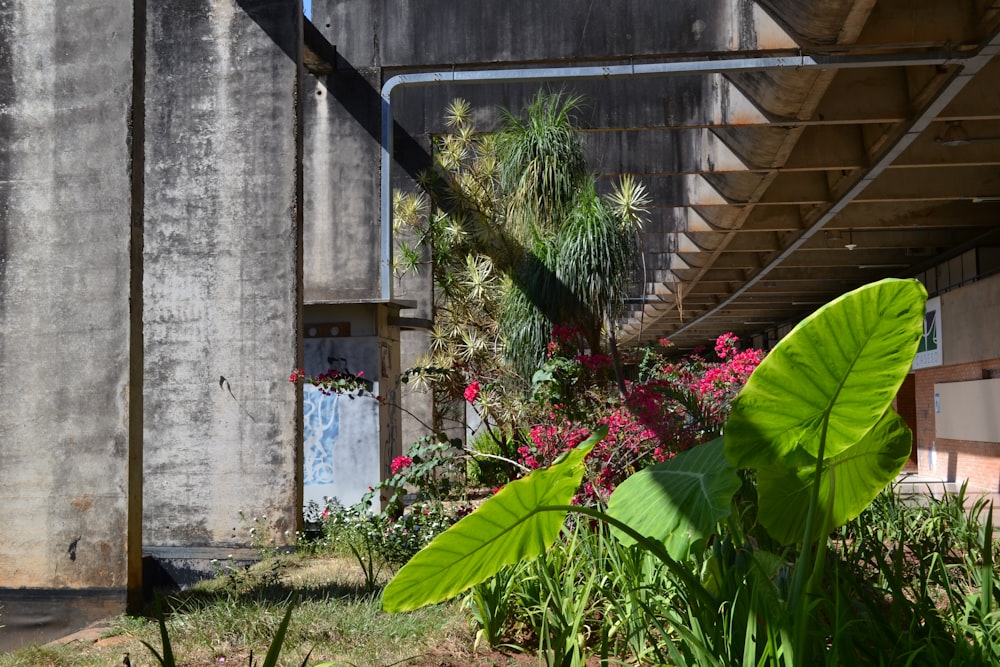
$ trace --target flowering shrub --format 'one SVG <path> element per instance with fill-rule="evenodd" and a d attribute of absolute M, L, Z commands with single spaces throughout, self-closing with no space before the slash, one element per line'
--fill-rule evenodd
<path fill-rule="evenodd" d="M 604 386 L 608 380 L 613 363 L 607 355 L 580 353 L 580 346 L 584 343 L 579 327 L 564 325 L 555 325 L 548 346 L 547 359 L 532 377 L 532 398 L 543 410 L 560 410 L 563 418 L 586 421 L 593 418 L 595 403 L 604 402 Z"/>
<path fill-rule="evenodd" d="M 579 363 L 585 368 L 593 373 L 596 373 L 605 369 L 609 369 L 613 366 L 613 362 L 610 356 L 599 354 L 582 354 L 574 356 L 574 360 Z"/>
<path fill-rule="evenodd" d="M 649 465 L 663 461 L 673 456 L 673 450 L 659 439 L 655 430 L 648 427 L 626 406 L 606 407 L 607 414 L 596 421 L 595 425 L 607 425 L 609 434 L 591 451 L 586 460 L 588 473 L 575 502 L 592 503 L 597 500 L 606 500 L 615 487 L 632 473 Z M 545 467 L 563 452 L 574 447 L 589 436 L 590 430 L 567 419 L 560 420 L 555 413 L 550 413 L 550 419 L 545 423 L 534 426 L 529 432 L 531 445 L 524 445 L 518 449 L 520 463 L 531 469 Z"/>
<path fill-rule="evenodd" d="M 459 449 L 462 443 L 429 436 L 425 436 L 409 447 L 405 455 L 397 457 L 390 462 L 391 476 L 371 489 L 362 500 L 362 506 L 369 507 L 377 496 L 390 517 L 399 517 L 403 511 L 403 496 L 410 490 L 415 490 L 423 501 L 438 502 L 451 499 L 461 487 L 455 484 L 455 477 L 464 465 Z"/>
<path fill-rule="evenodd" d="M 763 351 L 751 348 L 742 351 L 737 348 L 739 340 L 733 333 L 725 333 L 717 338 L 714 349 L 719 361 L 712 362 L 705 359 L 698 350 L 676 362 L 668 362 L 654 358 L 650 382 L 659 382 L 663 385 L 678 390 L 676 398 L 685 405 L 691 417 L 705 434 L 717 433 L 727 417 L 730 403 L 762 360 L 764 355 Z"/>
<path fill-rule="evenodd" d="M 553 355 L 535 375 L 535 398 L 547 412 L 529 432 L 530 442 L 518 447 L 518 462 L 530 469 L 548 466 L 561 454 L 586 438 L 593 426 L 606 425 L 609 433 L 586 458 L 588 471 L 577 502 L 605 500 L 619 483 L 639 469 L 672 457 L 674 453 L 694 446 L 717 435 L 727 415 L 730 403 L 764 356 L 760 350 L 738 350 L 738 337 L 730 333 L 719 336 L 714 347 L 718 361 L 709 361 L 700 355 L 704 349 L 678 361 L 669 362 L 659 353 L 649 351 L 643 363 L 640 381 L 627 384 L 625 396 L 614 399 L 600 392 L 600 373 L 611 361 L 598 355 L 576 355 L 572 360 Z M 554 333 L 551 349 L 559 351 L 563 345 Z M 660 345 L 670 348 L 670 341 L 661 338 Z"/>
<path fill-rule="evenodd" d="M 384 579 L 383 572 L 401 567 L 418 551 L 472 510 L 470 506 L 457 504 L 449 506 L 439 503 L 414 504 L 400 518 L 384 513 L 371 514 L 366 504 L 360 503 L 349 508 L 342 507 L 336 499 L 328 499 L 326 507 L 320 512 L 317 507 L 312 507 L 309 524 L 313 539 L 298 545 L 317 553 L 331 553 L 354 557 L 361 568 L 367 589 L 373 592 Z"/>
<path fill-rule="evenodd" d="M 436 536 L 471 511 L 471 507 L 459 505 L 449 510 L 439 503 L 424 503 L 412 505 L 402 517 L 394 518 L 382 513 L 371 514 L 359 505 L 349 508 L 342 508 L 333 500 L 321 515 L 321 527 L 329 548 L 336 552 L 346 552 L 370 556 L 391 567 L 400 567 Z"/>
<path fill-rule="evenodd" d="M 413 463 L 413 459 L 408 456 L 398 456 L 390 463 L 391 472 L 395 475 L 406 469 Z"/>
<path fill-rule="evenodd" d="M 353 399 L 356 396 L 370 395 L 381 401 L 381 396 L 376 396 L 371 393 L 373 383 L 365 379 L 363 370 L 355 374 L 333 369 L 329 369 L 315 377 L 306 376 L 304 369 L 293 369 L 289 377 L 289 382 L 294 383 L 300 382 L 315 385 L 323 395 L 344 394 Z"/>

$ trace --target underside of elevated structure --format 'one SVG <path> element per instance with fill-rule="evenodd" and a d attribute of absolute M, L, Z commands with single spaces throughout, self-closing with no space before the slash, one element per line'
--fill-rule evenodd
<path fill-rule="evenodd" d="M 996 269 L 1000 207 L 1000 97 L 1000 64 L 995 60 L 998 8 L 985 2 L 786 2 L 763 0 L 758 5 L 777 21 L 804 56 L 842 58 L 843 66 L 798 70 L 794 68 L 717 76 L 713 84 L 718 92 L 702 118 L 631 130 L 639 135 L 625 140 L 671 143 L 679 159 L 621 169 L 641 174 L 654 194 L 654 213 L 644 233 L 644 273 L 631 311 L 623 323 L 625 340 L 643 341 L 666 335 L 680 346 L 693 345 L 722 331 L 764 332 L 765 345 L 818 305 L 863 283 L 889 276 L 918 276 L 936 293 Z"/>
<path fill-rule="evenodd" d="M 731 330 L 766 347 L 821 303 L 862 284 L 889 276 L 930 278 L 933 293 L 996 269 L 1000 204 L 1000 63 L 995 62 L 1000 6 L 980 0 L 841 0 L 837 1 L 735 0 L 678 3 L 668 11 L 660 4 L 637 0 L 569 11 L 563 2 L 540 8 L 529 2 L 489 3 L 474 10 L 454 7 L 445 12 L 401 8 L 364 47 L 378 64 L 381 80 L 432 73 L 434 86 L 395 92 L 392 116 L 412 144 L 430 145 L 426 138 L 444 130 L 440 117 L 449 98 L 467 97 L 487 123 L 498 106 L 517 110 L 540 86 L 583 95 L 584 146 L 604 192 L 623 174 L 635 174 L 650 192 L 652 203 L 642 234 L 642 259 L 626 314 L 619 320 L 619 340 L 633 346 L 667 337 L 683 350 Z M 342 68 L 360 51 L 345 34 L 369 12 L 345 11 L 331 14 Z M 403 172 L 421 159 L 397 144 L 394 171 Z M 496 71 L 536 71 L 527 80 L 496 82 Z M 570 69 L 606 67 L 607 76 L 574 77 Z M 477 86 L 476 73 L 491 73 L 486 86 Z M 393 174 L 393 186 L 405 188 L 405 177 Z M 624 68 L 636 68 L 636 76 L 617 75 Z M 318 5 L 317 24 L 327 20 Z"/>

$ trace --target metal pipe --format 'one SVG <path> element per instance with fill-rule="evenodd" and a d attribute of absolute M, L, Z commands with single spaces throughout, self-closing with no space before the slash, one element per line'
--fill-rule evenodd
<path fill-rule="evenodd" d="M 692 60 L 616 65 L 562 67 L 558 68 L 543 67 L 526 69 L 452 70 L 396 75 L 385 81 L 381 91 L 381 252 L 380 265 L 381 299 L 392 300 L 392 241 L 391 172 L 393 145 L 392 93 L 396 88 L 435 85 L 543 81 L 566 79 L 608 79 L 647 76 L 669 76 L 737 72 L 776 69 L 831 69 L 948 64 L 964 61 L 953 52 L 878 56 L 818 56 L 800 55 L 745 58 Z"/>

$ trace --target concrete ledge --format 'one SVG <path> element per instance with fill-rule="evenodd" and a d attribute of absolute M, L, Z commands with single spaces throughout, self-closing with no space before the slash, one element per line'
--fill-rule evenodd
<path fill-rule="evenodd" d="M 939 499 L 946 494 L 954 494 L 959 491 L 960 485 L 956 483 L 931 477 L 926 477 L 914 474 L 905 474 L 900 476 L 894 487 L 898 495 L 904 498 L 918 496 Z"/>
<path fill-rule="evenodd" d="M 943 480 L 939 478 L 924 476 L 911 472 L 900 474 L 893 488 L 902 501 L 923 505 L 927 504 L 930 499 L 940 500 L 947 495 L 956 495 L 961 492 L 962 482 Z M 964 508 L 969 511 L 984 499 L 988 502 L 992 502 L 994 507 L 1000 507 L 1000 493 L 968 485 L 965 491 L 964 502 Z M 995 512 L 993 521 L 994 525 L 1000 527 L 1000 512 Z M 981 518 L 985 520 L 985 511 Z"/>
<path fill-rule="evenodd" d="M 148 599 L 154 591 L 185 589 L 201 581 L 214 577 L 220 570 L 226 572 L 232 569 L 247 567 L 260 560 L 259 550 L 243 547 L 211 546 L 205 547 L 143 547 L 143 579 L 145 594 Z"/>
<path fill-rule="evenodd" d="M 64 589 L 22 589 L 0 588 L 0 600 L 3 628 L 0 628 L 0 652 L 8 651 L 32 644 L 45 643 L 78 631 L 99 620 L 118 615 L 124 612 L 126 603 L 126 590 L 122 588 L 68 590 Z"/>

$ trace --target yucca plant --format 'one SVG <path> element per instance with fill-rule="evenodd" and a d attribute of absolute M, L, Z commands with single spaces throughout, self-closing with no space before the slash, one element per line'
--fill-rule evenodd
<path fill-rule="evenodd" d="M 635 272 L 638 249 L 637 233 L 647 202 L 643 189 L 631 178 L 621 182 L 607 201 L 596 195 L 594 178 L 587 169 L 574 116 L 581 102 L 578 97 L 539 93 L 526 109 L 523 121 L 506 111 L 504 127 L 497 133 L 499 193 L 504 203 L 505 220 L 510 234 L 522 247 L 521 259 L 512 266 L 501 330 L 507 343 L 508 356 L 526 376 L 543 361 L 547 338 L 540 337 L 538 332 L 555 324 L 570 323 L 580 327 L 592 352 L 599 352 L 604 348 L 602 336 L 606 323 L 620 312 Z"/>
<path fill-rule="evenodd" d="M 529 245 L 533 239 L 555 236 L 575 204 L 579 190 L 588 183 L 588 174 L 581 144 L 577 135 L 575 114 L 582 100 L 578 97 L 539 92 L 526 107 L 523 118 L 507 110 L 502 110 L 504 122 L 496 136 L 499 188 L 502 195 L 508 230 L 520 244 Z"/>
<path fill-rule="evenodd" d="M 403 241 L 397 253 L 397 270 L 410 272 L 429 266 L 434 277 L 436 330 L 433 352 L 417 366 L 467 369 L 464 375 L 517 389 L 508 395 L 525 394 L 526 380 L 542 360 L 553 324 L 571 323 L 580 327 L 592 352 L 603 350 L 605 325 L 619 313 L 633 276 L 638 249 L 637 231 L 649 200 L 642 186 L 633 179 L 624 179 L 607 199 L 598 196 L 579 141 L 576 113 L 581 99 L 569 95 L 538 93 L 520 115 L 503 109 L 499 129 L 483 133 L 474 128 L 470 105 L 459 99 L 449 105 L 444 116 L 450 132 L 434 141 L 434 165 L 419 181 L 428 197 L 396 195 L 394 213 Z M 452 399 L 461 394 L 455 386 L 444 390 Z M 516 416 L 518 409 L 514 404 L 503 406 Z"/>

